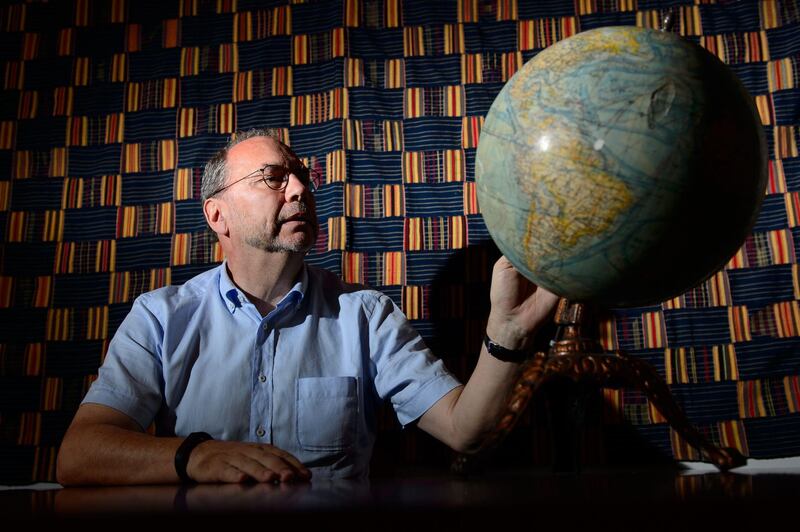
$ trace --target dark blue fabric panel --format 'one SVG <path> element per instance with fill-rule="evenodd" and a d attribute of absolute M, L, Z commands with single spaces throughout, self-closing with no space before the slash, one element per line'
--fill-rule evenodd
<path fill-rule="evenodd" d="M 113 53 L 119 53 L 125 51 L 125 26 L 122 24 L 114 24 L 89 27 L 77 27 L 74 29 L 75 33 L 75 55 L 79 57 L 91 57 L 96 58 L 99 52 L 110 57 Z"/>
<path fill-rule="evenodd" d="M 363 184 L 369 183 L 382 184 L 397 184 L 402 183 L 402 152 L 379 152 L 357 151 L 348 151 L 346 155 L 348 182 Z"/>
<path fill-rule="evenodd" d="M 306 263 L 322 268 L 335 273 L 341 276 L 341 251 L 336 250 L 321 252 L 316 252 L 312 250 L 306 257 Z"/>
<path fill-rule="evenodd" d="M 56 28 L 61 28 L 74 18 L 74 5 L 70 2 L 43 2 L 41 3 L 27 3 L 25 6 L 25 26 L 28 31 L 52 31 Z M 11 2 L 4 2 L 3 5 L 9 4 Z"/>
<path fill-rule="evenodd" d="M 70 342 L 47 342 L 47 351 L 46 377 L 76 377 L 96 373 L 101 363 L 101 357 L 102 341 L 74 341 Z"/>
<path fill-rule="evenodd" d="M 256 70 L 280 66 L 287 65 L 292 63 L 291 51 L 292 42 L 290 36 L 275 36 L 264 39 L 238 43 L 239 65 L 239 71 Z"/>
<path fill-rule="evenodd" d="M 403 251 L 404 220 L 400 218 L 386 218 L 377 220 L 367 219 L 360 219 L 358 224 L 349 224 L 347 237 L 348 248 L 354 251 L 380 252 L 389 251 Z"/>
<path fill-rule="evenodd" d="M 131 2 L 126 4 L 129 18 L 132 22 L 136 22 L 145 25 L 147 30 L 154 31 L 154 21 L 158 21 L 165 19 L 178 18 L 179 14 L 179 4 L 167 2 Z"/>
<path fill-rule="evenodd" d="M 621 12 L 599 13 L 581 16 L 579 26 L 582 31 L 608 26 L 634 26 L 636 23 L 636 12 Z"/>
<path fill-rule="evenodd" d="M 408 251 L 406 254 L 406 270 L 407 274 L 406 281 L 407 285 L 431 285 L 443 275 L 447 275 L 446 266 L 453 260 L 454 250 L 443 250 L 441 251 Z"/>
<path fill-rule="evenodd" d="M 481 215 L 479 214 L 472 215 L 468 215 L 467 218 L 468 238 L 470 246 L 493 241 Z"/>
<path fill-rule="evenodd" d="M 562 0 L 537 0 L 533 1 L 526 1 L 518 2 L 518 15 L 520 19 L 530 19 L 556 17 L 570 16 L 574 15 L 575 11 L 574 3 Z"/>
<path fill-rule="evenodd" d="M 675 384 L 670 387 L 673 397 L 683 408 L 692 423 L 712 423 L 722 420 L 734 420 L 739 418 L 737 395 L 737 383 L 733 381 L 712 383 L 705 383 L 701 386 L 693 385 L 683 385 Z"/>
<path fill-rule="evenodd" d="M 316 155 L 322 155 L 342 148 L 342 124 L 340 120 L 335 120 L 319 124 L 291 127 L 289 136 L 292 150 L 299 155 L 303 156 Z"/>
<path fill-rule="evenodd" d="M 758 31 L 760 27 L 759 4 L 755 2 L 730 2 L 719 5 L 699 5 L 703 34 L 710 35 L 750 31 Z"/>
<path fill-rule="evenodd" d="M 34 89 L 43 92 L 50 88 L 55 87 L 68 86 L 72 85 L 73 69 L 74 58 L 66 56 L 62 57 L 55 57 L 40 59 L 34 59 L 25 61 L 24 79 L 24 87 L 27 89 Z"/>
<path fill-rule="evenodd" d="M 66 117 L 46 117 L 26 120 L 19 120 L 17 123 L 16 149 L 21 150 L 40 150 L 60 146 L 64 146 L 65 141 L 66 121 Z"/>
<path fill-rule="evenodd" d="M 767 336 L 754 336 L 751 342 L 736 343 L 735 349 L 740 380 L 750 380 L 772 376 L 779 377 L 800 374 L 800 338 L 795 337 L 789 338 L 775 338 Z"/>
<path fill-rule="evenodd" d="M 481 84 L 469 84 L 465 85 L 466 101 L 466 112 L 467 116 L 483 115 L 485 116 L 488 112 L 497 95 L 503 87 L 504 83 L 485 83 Z"/>
<path fill-rule="evenodd" d="M 794 299 L 791 265 L 778 265 L 761 268 L 733 269 L 727 271 L 730 287 L 733 305 L 747 305 L 749 310 L 756 309 L 777 301 L 790 301 Z"/>
<path fill-rule="evenodd" d="M 213 155 L 226 144 L 228 137 L 223 135 L 202 135 L 198 136 L 178 139 L 178 167 L 183 168 L 202 168 Z"/>
<path fill-rule="evenodd" d="M 95 208 L 69 209 L 65 210 L 63 240 L 68 241 L 86 241 L 112 239 L 116 238 L 117 207 L 100 207 Z"/>
<path fill-rule="evenodd" d="M 108 331 L 109 337 L 113 337 L 113 335 L 117 330 L 124 319 L 130 311 L 132 306 L 132 301 L 127 303 L 109 304 L 109 324 Z M 175 280 L 174 275 L 175 270 L 173 269 L 173 276 L 172 280 L 174 284 L 179 284 L 181 283 Z"/>
<path fill-rule="evenodd" d="M 88 177 L 119 174 L 120 170 L 121 146 L 118 144 L 103 145 L 84 147 L 70 147 L 68 157 L 68 174 L 73 177 Z"/>
<path fill-rule="evenodd" d="M 44 411 L 41 413 L 40 436 L 40 444 L 43 446 L 50 446 L 54 447 L 60 445 L 64 435 L 74 417 L 73 412 L 79 406 L 79 400 L 75 400 L 73 404 L 69 402 L 70 382 L 63 382 L 62 391 L 62 407 L 64 407 L 64 411 Z M 70 379 L 75 383 L 71 388 L 82 391 L 83 377 L 79 378 L 76 376 Z M 96 359 L 100 360 L 100 352 L 99 350 L 94 353 Z"/>
<path fill-rule="evenodd" d="M 202 203 L 198 200 L 188 200 L 184 201 L 179 201 L 175 202 L 175 233 L 190 233 L 206 229 L 207 225 L 202 208 Z"/>
<path fill-rule="evenodd" d="M 667 310 L 663 313 L 670 347 L 716 345 L 726 344 L 730 342 L 730 333 L 728 321 L 728 307 L 723 307 L 714 308 Z"/>
<path fill-rule="evenodd" d="M 165 109 L 158 109 L 136 112 L 130 112 L 125 114 L 124 132 L 124 142 L 129 143 L 144 142 L 153 141 L 159 139 L 171 139 L 175 137 L 178 110 L 175 108 L 167 108 Z"/>
<path fill-rule="evenodd" d="M 185 17 L 181 18 L 181 44 L 184 47 L 203 46 L 210 46 L 214 48 L 224 43 L 231 43 L 233 40 L 233 13 L 221 13 L 210 16 L 205 16 Z"/>
<path fill-rule="evenodd" d="M 0 90 L 0 119 L 7 120 L 13 120 L 17 118 L 20 92 L 16 90 Z M 8 150 L 3 150 L 1 151 L 5 152 Z"/>
<path fill-rule="evenodd" d="M 317 214 L 320 221 L 332 217 L 342 216 L 344 214 L 343 207 L 344 202 L 343 197 L 344 184 L 340 182 L 337 182 L 323 185 L 315 194 L 317 206 Z"/>
<path fill-rule="evenodd" d="M 461 145 L 461 137 L 462 121 L 460 117 L 423 117 L 419 118 L 404 120 L 404 146 L 406 151 L 425 151 L 455 149 L 459 149 Z"/>
<path fill-rule="evenodd" d="M 226 103 L 230 103 L 233 91 L 233 74 L 203 74 L 196 76 L 190 76 L 181 78 L 180 83 L 180 101 L 182 107 L 203 107 L 211 104 Z"/>
<path fill-rule="evenodd" d="M 475 162 L 476 148 L 466 148 L 464 150 L 465 170 L 466 180 L 471 182 L 475 182 Z"/>
<path fill-rule="evenodd" d="M 54 276 L 52 306 L 57 307 L 80 307 L 99 306 L 108 304 L 108 297 L 110 273 L 93 273 L 91 274 L 80 274 L 58 275 Z"/>
<path fill-rule="evenodd" d="M 342 58 L 338 58 L 328 61 L 294 66 L 292 71 L 293 85 L 293 94 L 298 95 L 323 92 L 344 86 L 344 62 Z"/>
<path fill-rule="evenodd" d="M 61 208 L 61 191 L 63 187 L 63 181 L 59 179 L 47 178 L 31 178 L 33 179 L 19 180 L 14 182 L 13 194 L 11 198 L 11 204 L 12 210 L 34 211 Z"/>
<path fill-rule="evenodd" d="M 74 88 L 74 107 L 73 114 L 76 116 L 89 116 L 104 115 L 110 112 L 123 112 L 125 83 L 102 83 L 99 84 Z"/>
<path fill-rule="evenodd" d="M 48 310 L 44 308 L 23 308 L 18 307 L 7 309 L 0 309 L 0 339 L 5 343 L 31 343 L 44 340 L 45 336 L 45 332 L 46 318 Z"/>
<path fill-rule="evenodd" d="M 795 22 L 794 24 L 790 24 L 777 28 L 766 30 L 770 57 L 779 58 L 791 57 L 800 55 L 800 23 Z"/>
<path fill-rule="evenodd" d="M 433 2 L 429 0 L 405 0 L 402 2 L 403 14 L 403 25 L 408 26 L 430 25 L 453 24 L 457 22 L 458 5 L 456 0 L 437 0 Z"/>
<path fill-rule="evenodd" d="M 0 61 L 16 60 L 22 54 L 20 54 L 22 47 L 22 40 L 18 33 L 0 32 Z"/>
<path fill-rule="evenodd" d="M 141 205 L 168 202 L 172 200 L 174 184 L 174 175 L 173 171 L 163 171 L 154 173 L 127 174 L 123 177 L 122 186 L 122 196 L 121 201 L 122 205 Z"/>
<path fill-rule="evenodd" d="M 438 87 L 444 85 L 458 85 L 461 81 L 461 60 L 460 55 L 447 55 L 449 56 L 419 57 L 409 57 L 405 59 L 406 87 L 416 87 L 427 86 Z"/>
<path fill-rule="evenodd" d="M 757 233 L 786 228 L 788 223 L 786 214 L 784 198 L 782 194 L 771 194 L 764 198 L 758 218 L 752 232 Z"/>
<path fill-rule="evenodd" d="M 464 44 L 466 53 L 495 52 L 509 52 L 517 50 L 518 44 L 518 23 L 515 21 L 483 21 L 479 24 L 468 24 L 464 25 Z"/>
<path fill-rule="evenodd" d="M 181 52 L 180 48 L 166 48 L 162 49 L 158 49 L 135 52 L 128 54 L 129 68 L 128 67 L 129 81 L 135 82 L 147 80 L 174 77 L 180 72 L 180 64 Z"/>
<path fill-rule="evenodd" d="M 218 264 L 212 263 L 205 263 L 203 264 L 194 264 L 178 266 L 174 266 L 171 268 L 172 276 L 172 284 L 179 285 L 177 284 L 182 284 L 189 280 L 195 276 L 211 269 Z"/>
<path fill-rule="evenodd" d="M 312 34 L 324 32 L 343 25 L 343 6 L 337 2 L 311 2 L 313 3 L 299 4 L 292 5 L 292 19 L 301 23 L 293 25 L 293 33 L 298 34 Z"/>
<path fill-rule="evenodd" d="M 378 29 L 356 28 L 348 28 L 348 42 L 350 55 L 355 58 L 372 59 L 383 59 L 402 58 L 404 54 L 403 43 L 403 32 L 402 28 L 384 28 Z"/>
<path fill-rule="evenodd" d="M 751 458 L 771 458 L 796 456 L 800 455 L 800 414 L 796 413 L 779 417 L 744 419 L 744 425 Z"/>
<path fill-rule="evenodd" d="M 464 183 L 458 182 L 442 183 L 431 184 L 423 183 L 405 185 L 405 198 L 406 214 L 411 217 L 456 216 L 464 214 L 462 193 Z"/>
<path fill-rule="evenodd" d="M 3 263 L 2 271 L 4 275 L 21 276 L 52 275 L 53 269 L 56 243 L 5 243 L 0 247 L 0 253 Z"/>
<path fill-rule="evenodd" d="M 41 377 L 16 376 L 12 377 L 0 376 L 0 410 L 6 415 L 12 412 L 29 412 L 38 410 L 40 407 L 41 385 Z M 4 327 L 0 325 L 0 332 Z"/>
<path fill-rule="evenodd" d="M 773 101 L 775 113 L 775 121 L 776 125 L 792 126 L 800 122 L 800 93 L 796 90 L 786 90 L 773 93 Z"/>
<path fill-rule="evenodd" d="M 241 102 L 236 105 L 237 121 L 237 125 L 238 129 L 243 129 L 263 127 L 271 127 L 280 128 L 289 127 L 290 123 L 291 97 L 272 97 L 270 98 Z"/>
<path fill-rule="evenodd" d="M 366 87 L 349 88 L 349 116 L 353 119 L 371 119 L 398 120 L 403 118 L 404 100 L 404 89 L 382 89 Z"/>
<path fill-rule="evenodd" d="M 727 65 L 739 79 L 751 95 L 754 96 L 768 93 L 769 89 L 768 83 L 767 70 L 763 63 L 739 63 Z"/>
<path fill-rule="evenodd" d="M 789 158 L 781 160 L 785 175 L 787 188 L 788 191 L 800 191 L 800 158 Z M 799 242 L 797 239 L 795 242 Z"/>
<path fill-rule="evenodd" d="M 152 268 L 162 268 L 170 266 L 171 235 L 157 235 L 153 236 L 142 236 L 134 238 L 117 239 L 116 271 L 151 269 Z"/>

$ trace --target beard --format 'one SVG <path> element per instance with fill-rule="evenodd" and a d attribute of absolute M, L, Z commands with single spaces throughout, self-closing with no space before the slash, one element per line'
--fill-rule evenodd
<path fill-rule="evenodd" d="M 313 246 L 319 230 L 315 213 L 309 209 L 306 203 L 301 200 L 288 205 L 279 217 L 277 223 L 270 223 L 266 225 L 249 227 L 244 236 L 244 242 L 254 248 L 273 253 L 305 253 Z M 281 235 L 282 225 L 290 218 L 298 214 L 308 214 L 307 223 L 311 232 L 305 230 L 298 232 L 294 232 L 290 235 Z"/>

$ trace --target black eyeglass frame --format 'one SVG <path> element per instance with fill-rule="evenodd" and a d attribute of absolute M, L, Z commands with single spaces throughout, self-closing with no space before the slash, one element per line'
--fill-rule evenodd
<path fill-rule="evenodd" d="M 247 175 L 236 180 L 216 190 L 208 196 L 210 198 L 232 186 L 242 181 L 260 174 L 260 179 L 272 190 L 281 192 L 286 189 L 291 174 L 295 175 L 311 193 L 315 193 L 318 188 L 321 176 L 318 172 L 302 165 L 293 168 L 289 168 L 280 164 L 265 164 L 264 166 Z M 277 187 L 272 184 L 266 173 L 267 168 L 279 168 L 285 173 L 279 178 L 276 176 L 271 176 L 274 180 L 281 179 L 280 183 Z"/>

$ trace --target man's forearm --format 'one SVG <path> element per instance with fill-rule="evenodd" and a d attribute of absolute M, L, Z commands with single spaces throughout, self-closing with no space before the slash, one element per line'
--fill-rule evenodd
<path fill-rule="evenodd" d="M 108 485 L 129 484 L 151 484 L 176 483 L 178 479 L 174 466 L 174 455 L 183 438 L 158 438 L 148 434 L 111 425 L 94 424 L 73 427 L 64 439 L 59 455 L 57 469 L 57 478 L 60 483 L 66 485 L 104 484 Z"/>
<path fill-rule="evenodd" d="M 476 452 L 490 432 L 494 429 L 506 406 L 509 394 L 516 381 L 520 368 L 519 364 L 499 361 L 490 355 L 483 346 L 476 367 L 466 385 L 451 392 L 445 396 L 425 413 L 419 421 L 419 427 L 445 443 L 456 451 L 467 453 Z"/>

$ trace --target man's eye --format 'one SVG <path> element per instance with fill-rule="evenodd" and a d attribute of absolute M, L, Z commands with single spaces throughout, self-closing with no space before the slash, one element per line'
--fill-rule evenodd
<path fill-rule="evenodd" d="M 282 175 L 270 175 L 268 172 L 265 176 L 265 179 L 272 183 L 281 183 L 284 179 Z"/>

